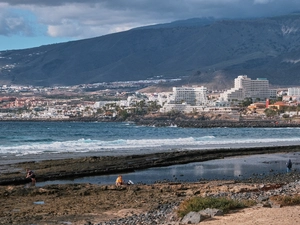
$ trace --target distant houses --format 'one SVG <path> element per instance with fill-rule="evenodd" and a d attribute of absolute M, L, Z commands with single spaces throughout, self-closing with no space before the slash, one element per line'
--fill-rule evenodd
<path fill-rule="evenodd" d="M 243 110 L 247 109 L 249 111 L 243 113 L 246 115 L 251 115 L 264 114 L 266 109 L 276 111 L 275 115 L 283 114 L 284 110 L 289 107 L 288 115 L 298 115 L 298 110 L 293 108 L 298 107 L 300 96 L 300 87 L 296 87 L 285 89 L 278 91 L 269 87 L 269 81 L 264 78 L 259 78 L 253 80 L 244 75 L 240 75 L 234 81 L 234 87 L 221 93 L 217 92 L 210 93 L 206 87 L 202 86 L 193 86 L 173 87 L 172 92 L 150 93 L 142 93 L 138 92 L 122 95 L 122 100 L 118 100 L 112 96 L 109 101 L 85 101 L 79 98 L 73 98 L 59 99 L 43 97 L 11 97 L 0 97 L 0 119 L 6 118 L 51 119 L 57 119 L 80 118 L 84 117 L 89 118 L 114 117 L 121 115 L 125 118 L 129 114 L 163 113 L 176 112 L 197 114 L 206 113 L 211 113 L 232 115 L 232 118 L 239 118 Z M 278 97 L 282 97 L 282 101 L 278 101 Z M 23 90 L 21 87 L 15 90 Z M 32 91 L 35 88 L 30 87 Z"/>

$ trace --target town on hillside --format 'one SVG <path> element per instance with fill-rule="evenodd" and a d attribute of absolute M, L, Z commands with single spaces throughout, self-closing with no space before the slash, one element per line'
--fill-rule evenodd
<path fill-rule="evenodd" d="M 270 89 L 268 80 L 264 78 L 259 78 L 252 80 L 245 75 L 241 75 L 234 79 L 234 87 L 228 90 L 223 91 L 215 90 L 209 90 L 203 86 L 191 86 L 173 87 L 172 91 L 156 93 L 145 93 L 135 90 L 142 89 L 148 85 L 146 81 L 124 82 L 118 82 L 107 84 L 94 84 L 58 87 L 42 87 L 7 85 L 0 85 L 0 120 L 6 121 L 15 120 L 54 120 L 109 121 L 121 121 L 130 120 L 137 117 L 159 117 L 166 118 L 171 115 L 184 115 L 203 120 L 228 120 L 232 121 L 259 120 L 273 119 L 277 122 L 294 123 L 299 123 L 299 111 L 300 87 L 295 87 L 283 89 Z M 152 81 L 156 83 L 163 81 Z"/>

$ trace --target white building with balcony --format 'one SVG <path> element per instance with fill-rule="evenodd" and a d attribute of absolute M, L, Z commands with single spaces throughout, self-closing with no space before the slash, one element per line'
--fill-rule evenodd
<path fill-rule="evenodd" d="M 239 75 L 234 81 L 234 88 L 232 88 L 220 94 L 220 100 L 227 101 L 242 101 L 246 98 L 258 99 L 263 100 L 271 98 L 276 98 L 277 93 L 275 89 L 270 89 L 269 86 L 269 81 L 265 78 L 257 78 L 256 80 L 252 80 L 245 75 Z"/>
<path fill-rule="evenodd" d="M 209 102 L 207 96 L 207 88 L 202 86 L 200 87 L 173 87 L 173 94 L 170 95 L 170 98 L 168 102 L 164 104 L 164 106 L 159 110 L 162 112 L 168 112 L 173 110 L 182 112 L 186 112 L 186 113 L 194 111 L 204 111 Z"/>
<path fill-rule="evenodd" d="M 199 87 L 173 87 L 173 102 L 171 103 L 178 104 L 185 103 L 194 106 L 204 105 L 206 104 L 208 100 L 207 95 L 207 88 L 203 86 Z"/>

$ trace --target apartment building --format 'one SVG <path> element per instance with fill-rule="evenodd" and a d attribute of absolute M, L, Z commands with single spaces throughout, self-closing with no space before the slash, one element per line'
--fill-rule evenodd
<path fill-rule="evenodd" d="M 193 106 L 205 105 L 207 102 L 208 101 L 207 96 L 207 88 L 203 86 L 199 87 L 173 87 L 173 104 L 178 104 L 185 103 L 190 105 Z"/>
<path fill-rule="evenodd" d="M 288 92 L 287 95 L 290 96 L 300 96 L 300 87 L 294 87 L 292 88 L 288 88 Z"/>
<path fill-rule="evenodd" d="M 162 108 L 159 110 L 162 112 L 168 112 L 172 110 L 183 112 L 187 113 L 195 111 L 205 111 L 207 107 L 209 101 L 207 95 L 207 88 L 203 86 L 199 87 L 173 87 L 173 92 L 170 96 L 170 98 L 168 102 L 164 104 Z"/>
<path fill-rule="evenodd" d="M 220 94 L 220 100 L 227 101 L 241 101 L 245 99 L 246 98 L 258 99 L 263 100 L 271 98 L 276 98 L 276 94 L 277 94 L 275 89 L 270 89 L 269 86 L 269 81 L 265 78 L 258 78 L 255 80 L 253 80 L 247 77 L 247 75 L 239 75 L 234 81 L 234 88 L 232 88 Z"/>

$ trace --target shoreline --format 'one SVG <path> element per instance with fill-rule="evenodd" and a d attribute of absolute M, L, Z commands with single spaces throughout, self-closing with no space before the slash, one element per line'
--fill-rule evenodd
<path fill-rule="evenodd" d="M 47 119 L 43 118 L 39 119 L 20 119 L 22 118 L 14 119 L 0 119 L 0 122 L 100 122 L 98 123 L 105 122 L 111 123 L 112 122 L 119 123 L 124 122 L 135 123 L 136 125 L 147 126 L 166 127 L 171 126 L 175 126 L 185 128 L 216 128 L 220 127 L 237 128 L 243 128 L 247 127 L 258 128 L 271 128 L 296 127 L 300 127 L 300 123 L 297 121 L 292 122 L 288 121 L 272 119 L 250 119 L 228 120 L 202 120 L 190 118 L 186 119 L 182 118 L 173 118 L 159 117 L 155 118 L 141 117 L 133 118 L 126 120 L 122 120 L 118 118 L 94 118 L 84 117 L 82 118 L 67 118 L 55 119 L 51 118 Z"/>
<path fill-rule="evenodd" d="M 125 185 L 117 188 L 114 184 L 109 185 L 84 183 L 80 184 L 54 184 L 37 187 L 24 188 L 24 169 L 28 167 L 34 170 L 38 176 L 38 182 L 44 179 L 60 179 L 64 177 L 81 177 L 91 173 L 103 173 L 110 174 L 118 173 L 123 170 L 145 167 L 157 167 L 220 159 L 227 157 L 244 156 L 252 155 L 300 152 L 300 145 L 295 146 L 281 146 L 246 148 L 179 151 L 139 155 L 117 156 L 94 156 L 49 160 L 23 162 L 8 164 L 8 170 L 4 173 L 0 169 L 0 207 L 4 210 L 0 212 L 1 219 L 0 224 L 12 224 L 27 225 L 28 223 L 44 225 L 57 224 L 89 224 L 94 225 L 103 224 L 134 224 L 138 221 L 142 224 L 150 224 L 154 222 L 178 225 L 182 224 L 176 213 L 177 206 L 186 199 L 197 196 L 224 197 L 232 197 L 238 200 L 253 200 L 258 204 L 253 207 L 232 212 L 223 216 L 206 219 L 200 223 L 216 225 L 225 223 L 227 218 L 235 216 L 239 219 L 229 223 L 235 225 L 250 222 L 246 212 L 255 210 L 255 215 L 251 219 L 252 223 L 259 216 L 259 223 L 276 225 L 289 223 L 289 212 L 293 212 L 296 216 L 300 206 L 281 207 L 271 197 L 281 195 L 285 196 L 297 195 L 300 188 L 300 174 L 297 170 L 290 173 L 277 174 L 246 180 L 203 180 L 196 182 L 166 182 L 147 185 L 143 184 Z M 278 210 L 282 218 L 278 224 L 273 211 Z M 298 221 L 290 225 L 298 225 Z"/>
<path fill-rule="evenodd" d="M 22 186 L 0 186 L 0 206 L 3 210 L 0 211 L 0 215 L 1 219 L 0 224 L 17 224 L 21 225 L 34 224 L 46 225 L 55 224 L 79 224 L 102 225 L 109 224 L 113 225 L 126 224 L 152 224 L 153 222 L 157 224 L 172 224 L 176 225 L 183 224 L 181 219 L 177 216 L 176 211 L 180 203 L 187 199 L 195 197 L 211 197 L 220 198 L 225 196 L 240 201 L 254 201 L 255 205 L 251 207 L 232 211 L 227 214 L 206 219 L 196 224 L 226 224 L 226 218 L 236 215 L 239 219 L 228 223 L 234 225 L 250 223 L 245 211 L 256 210 L 253 218 L 250 218 L 251 224 L 255 221 L 264 224 L 270 224 L 279 225 L 288 223 L 292 225 L 299 224 L 299 218 L 292 222 L 290 221 L 291 217 L 288 213 L 292 211 L 296 218 L 299 210 L 299 206 L 281 206 L 274 198 L 274 196 L 297 196 L 300 187 L 299 184 L 300 173 L 292 173 L 274 177 L 268 180 L 264 179 L 259 181 L 254 181 L 246 183 L 231 180 L 223 181 L 218 180 L 212 181 L 205 181 L 189 183 L 173 182 L 158 184 L 147 185 L 139 184 L 134 185 L 117 187 L 113 185 L 73 184 L 53 185 L 48 185 L 42 188 L 36 187 L 25 188 Z M 280 215 L 280 221 L 278 221 L 277 215 Z M 274 214 L 275 209 L 277 213 Z"/>
<path fill-rule="evenodd" d="M 27 161 L 18 162 L 2 165 L 2 169 L 0 173 L 0 185 L 18 185 L 26 183 L 26 179 L 24 177 L 25 169 L 29 168 L 35 171 L 38 176 L 38 181 L 45 181 L 65 179 L 73 179 L 88 176 L 109 175 L 129 172 L 133 172 L 136 170 L 141 170 L 150 168 L 161 167 L 207 161 L 217 159 L 222 159 L 226 157 L 245 156 L 250 155 L 295 152 L 300 152 L 300 145 L 290 145 L 288 146 L 254 147 L 242 148 L 231 148 L 217 149 L 173 151 L 160 153 L 143 154 L 112 156 L 93 156 L 92 152 L 90 156 L 80 156 L 71 158 L 55 159 L 50 160 L 46 159 L 35 161 L 31 160 Z"/>

